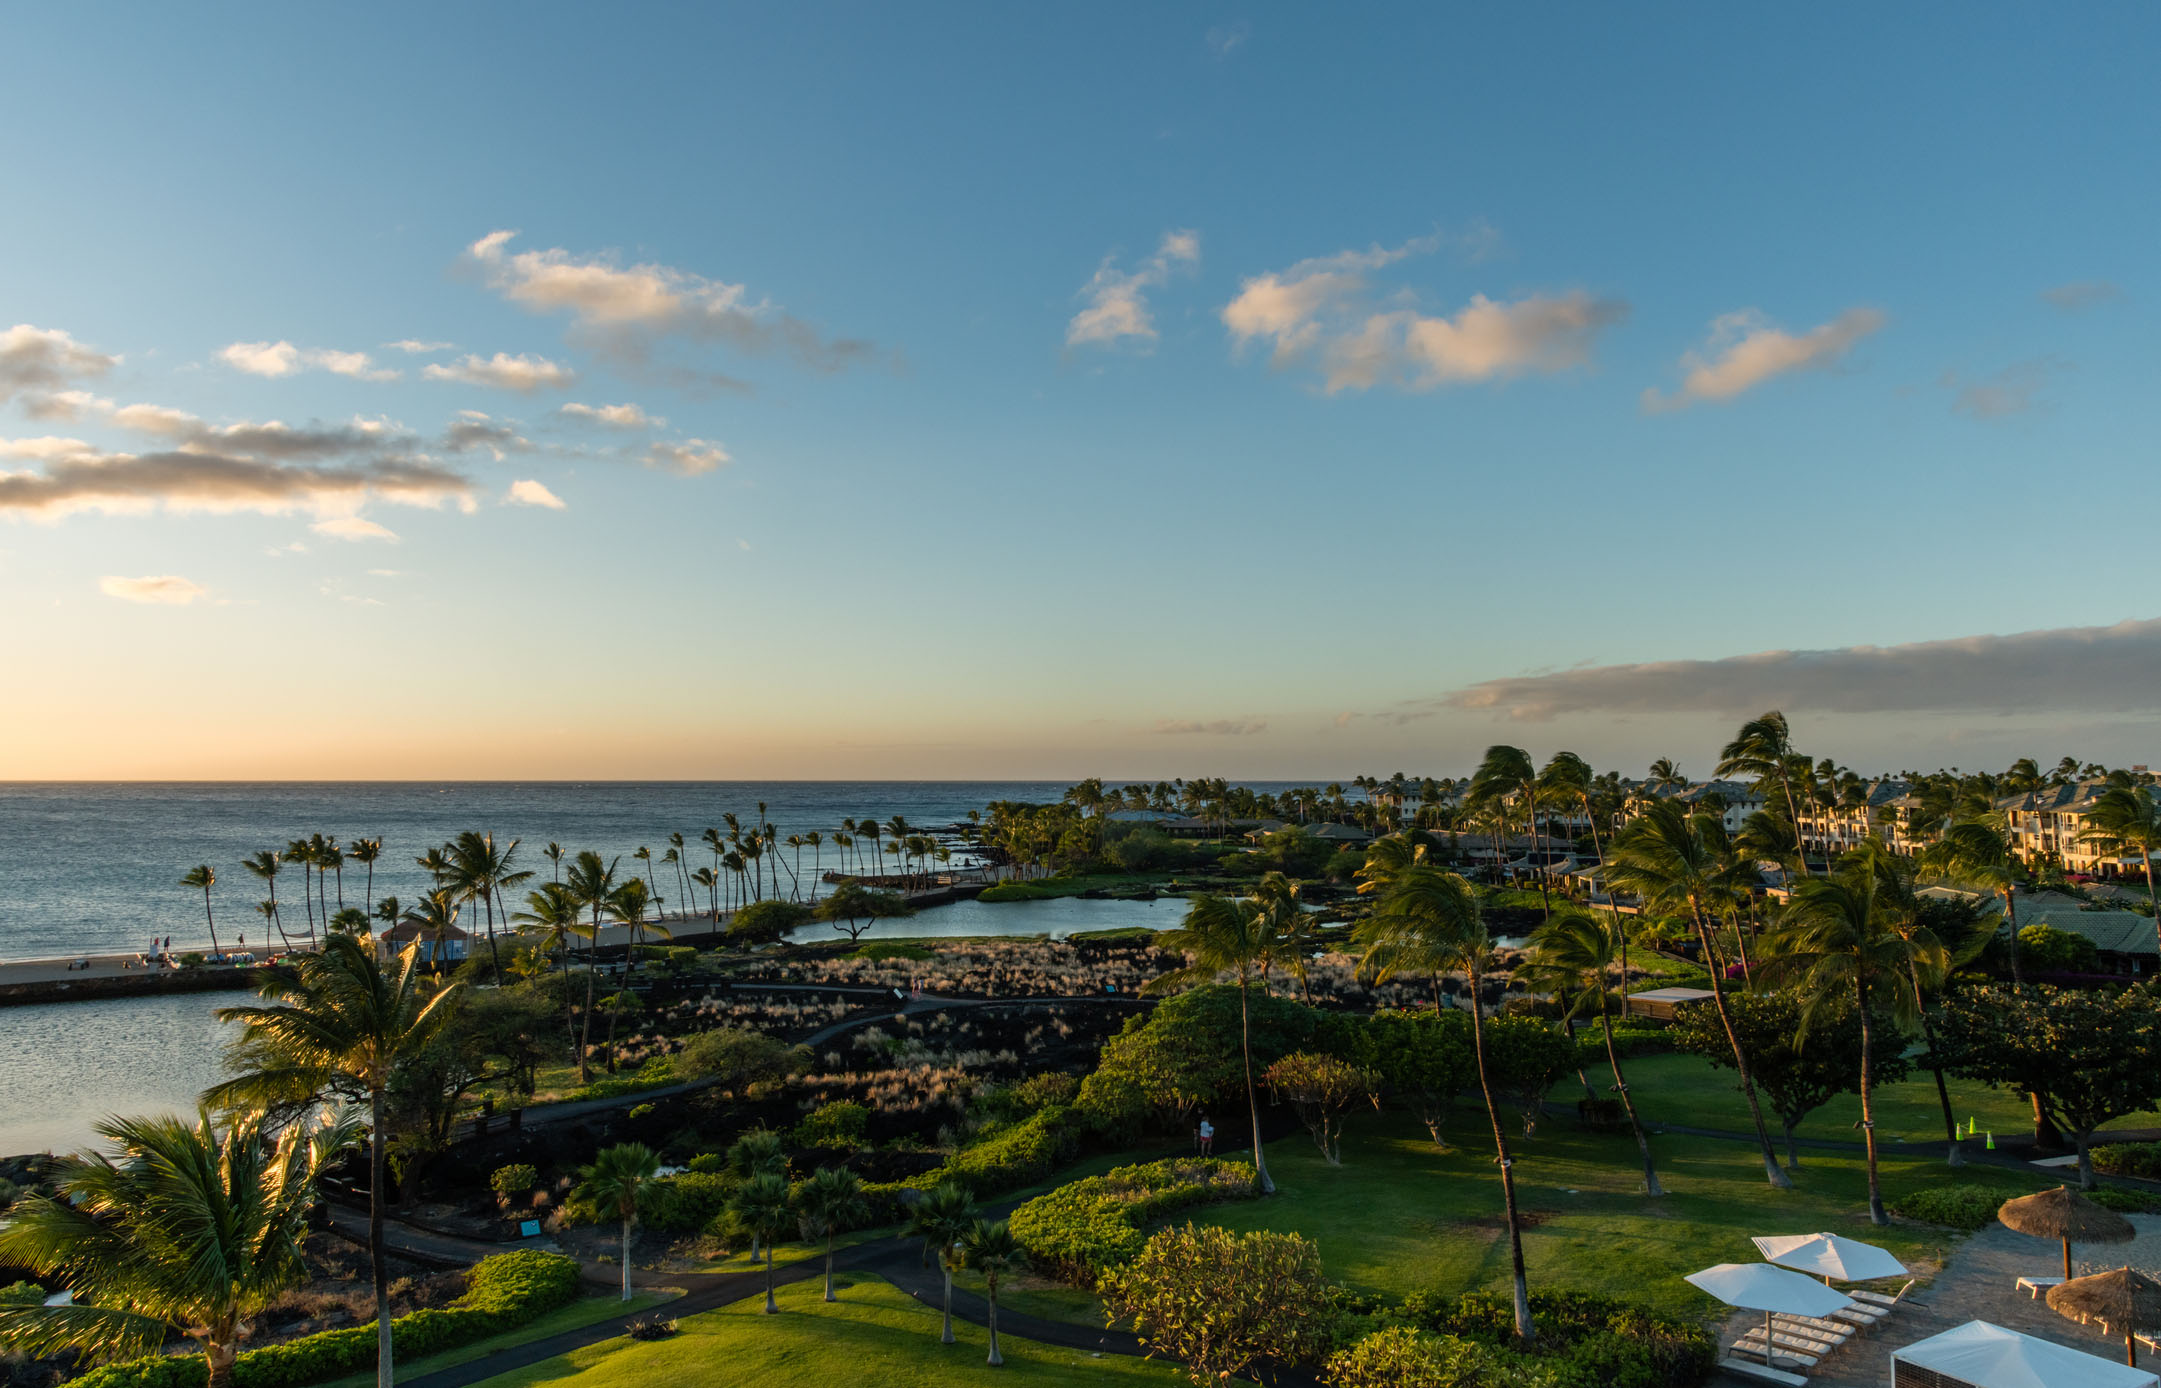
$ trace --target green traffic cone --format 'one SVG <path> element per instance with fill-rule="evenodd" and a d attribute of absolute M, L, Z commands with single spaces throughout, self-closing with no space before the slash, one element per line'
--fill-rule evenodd
<path fill-rule="evenodd" d="M 1986 1142 L 1986 1150 L 1994 1151 L 1995 1147 L 1992 1130 L 1988 1132 Z"/>

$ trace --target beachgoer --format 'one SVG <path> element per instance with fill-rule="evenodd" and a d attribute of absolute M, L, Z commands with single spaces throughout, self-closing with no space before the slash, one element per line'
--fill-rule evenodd
<path fill-rule="evenodd" d="M 1213 1123 L 1204 1115 L 1199 1124 L 1199 1138 L 1200 1154 L 1204 1157 L 1212 1155 L 1212 1145 L 1215 1134 L 1215 1129 Z"/>

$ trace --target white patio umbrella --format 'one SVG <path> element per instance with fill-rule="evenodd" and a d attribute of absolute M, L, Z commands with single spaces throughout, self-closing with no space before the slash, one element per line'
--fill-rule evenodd
<path fill-rule="evenodd" d="M 1854 1302 L 1844 1294 L 1799 1273 L 1766 1263 L 1744 1264 L 1724 1263 L 1685 1276 L 1688 1282 L 1732 1307 L 1765 1312 L 1765 1357 L 1772 1355 L 1773 1314 L 1822 1317 L 1853 1306 Z"/>
<path fill-rule="evenodd" d="M 1752 1240 L 1768 1262 L 1824 1277 L 1826 1283 L 1833 1281 L 1865 1281 L 1906 1275 L 1907 1269 L 1896 1257 L 1879 1247 L 1828 1233 L 1757 1237 Z"/>

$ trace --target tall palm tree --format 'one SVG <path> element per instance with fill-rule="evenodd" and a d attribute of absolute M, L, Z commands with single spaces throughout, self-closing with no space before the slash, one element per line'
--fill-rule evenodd
<path fill-rule="evenodd" d="M 729 1209 L 740 1225 L 765 1241 L 765 1314 L 776 1314 L 778 1309 L 773 1292 L 773 1244 L 789 1230 L 794 1220 L 788 1184 L 784 1176 L 763 1172 L 742 1183 L 729 1199 Z"/>
<path fill-rule="evenodd" d="M 1004 1220 L 994 1222 L 977 1219 L 961 1241 L 963 1254 L 968 1264 L 982 1273 L 985 1279 L 988 1307 L 989 1348 L 986 1363 L 990 1366 L 1002 1366 L 1004 1362 L 999 1348 L 997 1311 L 999 1282 L 1004 1276 L 1026 1269 L 1026 1253 Z"/>
<path fill-rule="evenodd" d="M 335 876 L 338 907 L 342 910 L 345 904 L 342 897 L 342 868 L 347 854 L 334 836 L 316 836 L 320 841 L 315 850 L 319 883 L 326 871 Z M 327 916 L 329 909 L 326 899 L 323 906 Z"/>
<path fill-rule="evenodd" d="M 170 1330 L 180 1330 L 201 1341 L 211 1388 L 230 1388 L 237 1352 L 252 1319 L 309 1276 L 301 1251 L 318 1180 L 344 1153 L 357 1135 L 354 1121 L 287 1124 L 274 1140 L 261 1113 L 237 1114 L 221 1129 L 203 1112 L 191 1123 L 176 1117 L 107 1118 L 94 1127 L 115 1151 L 61 1157 L 48 1178 L 57 1198 L 33 1191 L 18 1197 L 0 1231 L 0 1260 L 65 1282 L 75 1295 L 67 1306 L 0 1306 L 0 1345 L 38 1356 L 72 1348 L 88 1357 L 118 1359 L 159 1353 Z"/>
<path fill-rule="evenodd" d="M 1735 738 L 1724 746 L 1714 774 L 1720 778 L 1743 775 L 1753 778 L 1760 787 L 1781 785 L 1788 807 L 1789 819 L 1799 839 L 1801 822 L 1793 787 L 1792 770 L 1793 753 L 1788 722 L 1781 711 L 1772 710 L 1742 725 Z M 1807 876 L 1806 853 L 1804 848 L 1800 855 L 1801 874 Z"/>
<path fill-rule="evenodd" d="M 1659 757 L 1649 765 L 1645 787 L 1655 794 L 1662 791 L 1677 791 L 1686 788 L 1688 781 L 1671 758 Z"/>
<path fill-rule="evenodd" d="M 296 838 L 288 842 L 284 855 L 286 861 L 299 864 L 302 869 L 301 889 L 308 927 L 311 947 L 318 943 L 314 907 L 314 900 L 310 887 L 309 876 L 313 863 L 312 844 L 305 838 Z"/>
<path fill-rule="evenodd" d="M 348 851 L 350 858 L 366 866 L 363 909 L 369 911 L 373 910 L 372 877 L 374 864 L 381 855 L 383 847 L 382 838 L 362 838 L 354 841 Z"/>
<path fill-rule="evenodd" d="M 444 887 L 422 893 L 420 900 L 410 909 L 409 916 L 420 928 L 420 934 L 429 941 L 426 958 L 432 972 L 439 975 L 460 911 L 459 902 L 454 888 Z"/>
<path fill-rule="evenodd" d="M 578 1051 L 579 1080 L 581 1085 L 590 1081 L 589 1054 L 594 1006 L 602 913 L 607 907 L 616 885 L 615 874 L 619 859 L 605 863 L 596 852 L 585 850 L 578 854 L 565 885 L 579 906 L 589 912 L 591 932 L 588 954 L 587 987 Z"/>
<path fill-rule="evenodd" d="M 1265 1163 L 1251 1053 L 1248 991 L 1250 975 L 1279 948 L 1266 915 L 1255 903 L 1202 893 L 1193 896 L 1181 928 L 1165 937 L 1164 946 L 1187 954 L 1190 965 L 1157 981 L 1164 988 L 1211 982 L 1224 971 L 1236 970 L 1241 1012 L 1241 1044 L 1258 1189 L 1265 1195 L 1276 1190 Z"/>
<path fill-rule="evenodd" d="M 665 925 L 645 920 L 652 894 L 643 878 L 632 877 L 610 892 L 604 907 L 607 919 L 627 927 L 626 966 L 624 980 L 626 988 L 631 974 L 635 973 L 638 944 L 641 933 L 648 929 L 666 938 L 671 934 Z M 615 1069 L 615 1041 L 622 1008 L 611 1005 L 608 1033 L 605 1045 L 606 1067 L 612 1074 Z"/>
<path fill-rule="evenodd" d="M 973 1200 L 969 1191 L 957 1182 L 948 1180 L 936 1186 L 911 1208 L 906 1233 L 923 1238 L 926 1248 L 937 1252 L 944 1279 L 943 1321 L 941 1343 L 955 1344 L 951 1308 L 953 1275 L 960 1246 L 973 1227 L 975 1216 Z"/>
<path fill-rule="evenodd" d="M 570 940 L 587 930 L 583 907 L 570 888 L 559 882 L 549 882 L 526 894 L 527 908 L 513 916 L 514 923 L 538 927 L 542 937 L 542 948 L 554 951 L 562 977 L 566 1028 L 570 1043 L 574 1048 L 577 1043 L 575 1012 L 569 981 Z"/>
<path fill-rule="evenodd" d="M 718 893 L 721 880 L 710 867 L 701 866 L 689 874 L 689 881 L 693 887 L 702 887 L 708 891 L 712 919 L 716 926 L 720 918 L 720 909 Z"/>
<path fill-rule="evenodd" d="M 1691 920 L 1709 977 L 1714 1006 L 1727 1034 L 1757 1136 L 1768 1183 L 1777 1188 L 1790 1188 L 1791 1180 L 1778 1164 L 1761 1111 L 1748 1060 L 1726 1003 L 1723 981 L 1711 938 L 1711 920 L 1730 891 L 1729 850 L 1721 821 L 1707 814 L 1690 815 L 1676 800 L 1654 802 L 1616 836 L 1613 876 L 1616 884 L 1636 894 L 1648 909 Z"/>
<path fill-rule="evenodd" d="M 1504 851 L 1501 839 L 1508 831 L 1508 807 L 1511 801 L 1521 801 L 1534 850 L 1536 846 L 1536 804 L 1538 792 L 1537 772 L 1528 754 L 1522 749 L 1505 745 L 1495 745 L 1488 748 L 1472 777 L 1469 800 L 1481 806 L 1490 808 L 1498 818 L 1495 845 L 1497 855 Z M 1545 908 L 1550 916 L 1549 899 Z"/>
<path fill-rule="evenodd" d="M 270 894 L 268 899 L 269 911 L 265 914 L 285 944 L 290 947 L 290 937 L 283 930 L 276 897 L 276 878 L 281 868 L 281 858 L 276 850 L 265 849 L 244 860 L 243 865 L 248 872 L 264 882 Z"/>
<path fill-rule="evenodd" d="M 727 1150 L 726 1155 L 729 1171 L 741 1182 L 766 1174 L 776 1175 L 785 1181 L 788 1167 L 783 1140 L 774 1131 L 761 1127 L 743 1133 Z M 758 1257 L 759 1235 L 753 1231 L 752 1257 Z"/>
<path fill-rule="evenodd" d="M 833 1242 L 836 1235 L 856 1226 L 869 1216 L 870 1208 L 860 1176 L 846 1168 L 821 1166 L 797 1191 L 800 1229 L 806 1239 L 822 1240 L 824 1261 L 824 1302 L 836 1302 L 833 1284 Z"/>
<path fill-rule="evenodd" d="M 632 1300 L 631 1240 L 640 1200 L 659 1175 L 659 1158 L 649 1147 L 633 1141 L 598 1150 L 594 1161 L 580 1170 L 585 1195 L 603 1208 L 612 1207 L 619 1219 L 621 1231 L 621 1301 Z"/>
<path fill-rule="evenodd" d="M 213 956 L 220 955 L 224 952 L 219 945 L 211 905 L 211 892 L 217 880 L 214 868 L 206 864 L 188 870 L 179 882 L 183 887 L 202 890 L 207 921 L 210 931 Z"/>
<path fill-rule="evenodd" d="M 1885 905 L 1884 923 L 1906 942 L 1904 958 L 1909 992 L 1895 1015 L 1904 1023 L 1917 1019 L 1923 1033 L 1947 1138 L 1947 1163 L 1955 1167 L 1964 1164 L 1956 1123 L 1941 1065 L 1936 1061 L 1937 1047 L 1933 1019 L 1928 1003 L 1930 994 L 1940 992 L 1952 971 L 1968 965 L 1988 947 L 1988 936 L 1978 932 L 1954 952 L 1925 924 L 1915 890 L 1919 870 L 1915 860 L 1895 853 L 1878 841 L 1868 840 L 1851 858 L 1856 863 L 1865 863 L 1877 876 L 1879 900 Z M 1946 951 L 1938 960 L 1930 949 Z M 1928 959 L 1932 965 L 1924 971 L 1923 962 Z"/>
<path fill-rule="evenodd" d="M 1865 853 L 1830 876 L 1798 883 L 1765 966 L 1776 981 L 1791 981 L 1799 995 L 1802 1038 L 1821 1021 L 1851 1005 L 1857 1012 L 1861 1041 L 1860 1094 L 1871 1222 L 1880 1226 L 1889 1223 L 1880 1191 L 1877 1143 L 1873 1119 L 1874 1017 L 1879 1005 L 1912 1018 L 1915 999 L 1897 983 L 1910 968 L 1941 971 L 1946 952 L 1930 931 L 1895 931 L 1888 921 L 1892 904 L 1880 890 L 1882 879 Z"/>
<path fill-rule="evenodd" d="M 1527 1345 L 1535 1336 L 1529 1304 L 1512 1159 L 1493 1094 L 1485 1048 L 1483 970 L 1491 948 L 1476 889 L 1463 877 L 1416 860 L 1393 876 L 1372 915 L 1359 925 L 1355 939 L 1364 947 L 1364 967 L 1383 977 L 1395 972 L 1431 973 L 1460 970 L 1466 974 L 1470 992 L 1475 1066 L 1493 1134 L 1503 1190 L 1505 1216 L 1510 1238 L 1516 1334 Z"/>
<path fill-rule="evenodd" d="M 1920 857 L 1924 875 L 1971 889 L 1989 892 L 2001 899 L 2008 933 L 2008 956 L 2014 987 L 2024 988 L 2015 899 L 2020 867 L 2006 840 L 1993 827 L 1980 821 L 1968 820 L 1947 825 L 1938 841 L 1928 847 Z"/>
<path fill-rule="evenodd" d="M 1269 949 L 1260 962 L 1264 992 L 1269 973 L 1279 967 L 1297 981 L 1304 1001 L 1310 1004 L 1309 962 L 1316 945 L 1309 914 L 1302 908 L 1300 884 L 1280 871 L 1269 871 L 1254 887 L 1251 899 L 1262 915 L 1260 935 Z"/>
<path fill-rule="evenodd" d="M 555 881 L 561 882 L 561 864 L 567 852 L 559 842 L 550 841 L 541 852 L 550 861 Z"/>
<path fill-rule="evenodd" d="M 1534 985 L 1543 984 L 1570 998 L 1570 1016 L 1596 1004 L 1615 1089 L 1623 1104 L 1643 1162 L 1646 1194 L 1653 1197 L 1663 1196 L 1648 1139 L 1635 1109 L 1614 1039 L 1612 1023 L 1613 1001 L 1609 986 L 1618 950 L 1617 932 L 1589 914 L 1565 910 L 1533 932 L 1531 962 L 1522 973 Z"/>
<path fill-rule="evenodd" d="M 2151 854 L 2161 846 L 2161 805 L 2147 786 L 2134 788 L 2114 787 L 2102 793 L 2084 818 L 2090 827 L 2076 841 L 2122 857 L 2136 851 L 2141 860 L 2157 931 L 2161 933 L 2161 897 L 2156 896 Z"/>
<path fill-rule="evenodd" d="M 387 1098 L 391 1082 L 408 1059 L 431 1039 L 449 1015 L 459 984 L 435 989 L 420 975 L 418 947 L 409 946 L 387 963 L 379 957 L 369 936 L 329 935 L 320 952 L 299 960 L 290 974 L 268 974 L 258 990 L 268 1005 L 217 1009 L 217 1019 L 243 1029 L 231 1056 L 243 1073 L 204 1092 L 205 1102 L 220 1108 L 254 1108 L 365 1098 L 369 1115 L 369 1250 L 373 1271 L 378 1347 L 378 1388 L 391 1388 L 393 1364 L 388 1269 L 383 1230 L 386 1193 Z"/>

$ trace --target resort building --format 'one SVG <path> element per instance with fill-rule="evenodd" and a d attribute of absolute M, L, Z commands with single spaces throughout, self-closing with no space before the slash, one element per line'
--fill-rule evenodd
<path fill-rule="evenodd" d="M 1875 839 L 1902 851 L 1913 851 L 1907 839 L 1912 827 L 1907 820 L 1919 806 L 1908 782 L 1881 778 L 1864 786 L 1856 786 L 1834 806 L 1812 801 L 1805 793 L 1799 799 L 1799 834 L 1808 849 L 1833 856 L 1856 849 L 1864 840 Z"/>
<path fill-rule="evenodd" d="M 2111 788 L 2107 781 L 2089 780 L 2060 785 L 2049 785 L 1996 801 L 1995 808 L 2004 817 L 2011 849 L 2028 863 L 2057 862 L 2068 872 L 2110 875 L 2144 871 L 2137 857 L 2120 858 L 2078 841 L 2089 829 L 2087 817 L 2102 794 Z"/>

